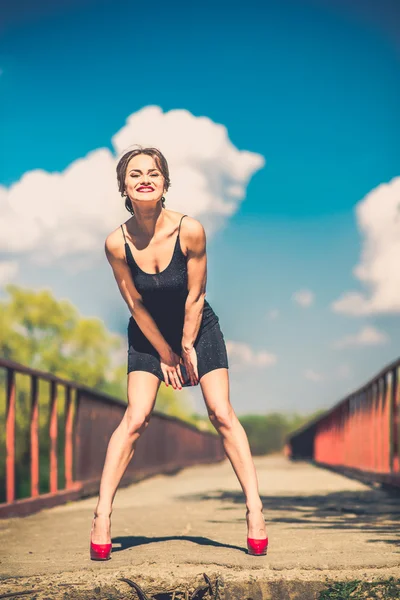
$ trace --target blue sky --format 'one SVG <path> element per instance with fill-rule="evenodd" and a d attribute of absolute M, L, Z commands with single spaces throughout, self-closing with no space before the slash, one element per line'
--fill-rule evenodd
<path fill-rule="evenodd" d="M 332 304 L 350 290 L 367 290 L 352 271 L 361 260 L 365 239 L 360 233 L 355 209 L 371 191 L 399 176 L 400 114 L 396 105 L 400 96 L 399 42 L 392 24 L 398 10 L 394 2 L 353 2 L 350 10 L 344 2 L 285 2 L 203 3 L 196 6 L 174 2 L 151 6 L 125 2 L 67 2 L 55 8 L 39 2 L 36 15 L 8 15 L 0 49 L 0 127 L 3 134 L 0 149 L 0 184 L 9 189 L 31 171 L 64 172 L 73 162 L 100 148 L 113 149 L 111 140 L 131 115 L 148 106 L 159 106 L 164 113 L 179 108 L 222 125 L 235 148 L 265 157 L 265 167 L 255 171 L 246 186 L 245 197 L 234 213 L 208 238 L 208 299 L 219 316 L 226 340 L 276 357 L 274 364 L 241 364 L 231 371 L 232 401 L 238 413 L 281 409 L 305 412 L 330 405 L 399 354 L 397 298 L 389 308 L 378 300 L 359 316 L 332 309 Z M 84 314 L 102 317 L 111 329 L 124 333 L 127 316 L 99 242 L 93 262 L 82 272 L 60 268 L 56 253 L 50 264 L 29 266 L 29 256 L 2 248 L 0 261 L 19 260 L 17 283 L 51 287 L 57 295 L 72 299 Z M 332 343 L 359 334 L 365 326 L 376 331 L 371 335 L 334 349 Z M 309 307 L 297 303 L 292 296 L 301 289 L 313 292 Z M 200 394 L 194 394 L 195 406 L 202 410 Z M 384 205 L 378 198 L 373 206 Z"/>

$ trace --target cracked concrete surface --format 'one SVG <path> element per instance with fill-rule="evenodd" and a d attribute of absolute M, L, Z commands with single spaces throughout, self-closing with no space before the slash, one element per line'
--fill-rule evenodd
<path fill-rule="evenodd" d="M 287 589 L 282 598 L 305 597 L 293 595 L 301 589 L 317 590 L 328 579 L 400 577 L 399 497 L 303 462 L 292 463 L 281 455 L 255 458 L 269 539 L 268 556 L 253 557 L 246 554 L 246 527 L 244 497 L 228 460 L 216 465 L 191 467 L 171 476 L 160 475 L 119 490 L 115 500 L 112 518 L 113 559 L 104 563 L 89 561 L 89 535 L 95 499 L 91 498 L 43 511 L 28 517 L 0 520 L 0 594 L 29 588 L 46 590 L 31 596 L 37 598 L 132 597 L 118 577 L 129 577 L 150 591 L 167 589 L 182 585 L 197 586 L 203 581 L 202 573 L 223 578 L 226 590 L 242 589 L 238 596 L 259 598 L 280 597 L 279 589 Z M 101 589 L 116 589 L 107 596 L 101 596 Z M 281 583 L 272 595 L 271 589 Z"/>

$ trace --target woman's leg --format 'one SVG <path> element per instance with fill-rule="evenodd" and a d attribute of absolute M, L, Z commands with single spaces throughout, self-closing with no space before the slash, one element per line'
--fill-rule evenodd
<path fill-rule="evenodd" d="M 259 539 L 266 537 L 266 532 L 264 518 L 262 512 L 263 508 L 259 493 L 257 476 L 248 441 L 247 436 L 230 403 L 229 394 L 229 382 L 228 369 L 218 368 L 205 374 L 200 380 L 200 384 L 210 420 L 221 436 L 225 452 L 237 476 L 245 496 L 247 511 L 248 537 Z"/>
<path fill-rule="evenodd" d="M 128 405 L 121 422 L 111 436 L 108 446 L 100 484 L 99 497 L 95 511 L 96 517 L 93 524 L 92 541 L 97 544 L 103 544 L 111 542 L 109 517 L 112 511 L 112 505 L 117 488 L 128 465 L 133 456 L 137 440 L 147 427 L 154 406 L 161 381 L 153 374 L 141 371 L 133 371 L 128 374 L 127 392 L 128 396 Z"/>

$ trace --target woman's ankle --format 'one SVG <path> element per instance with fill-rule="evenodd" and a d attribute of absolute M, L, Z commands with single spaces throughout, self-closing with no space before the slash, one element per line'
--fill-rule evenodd
<path fill-rule="evenodd" d="M 110 518 L 112 513 L 112 509 L 104 509 L 100 507 L 101 508 L 96 508 L 94 511 L 94 516 L 97 517 L 105 517 Z"/>
<path fill-rule="evenodd" d="M 263 505 L 259 503 L 249 504 L 246 503 L 246 513 L 263 512 Z"/>

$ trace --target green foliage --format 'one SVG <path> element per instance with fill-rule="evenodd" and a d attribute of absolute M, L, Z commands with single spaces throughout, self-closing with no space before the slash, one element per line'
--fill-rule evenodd
<path fill-rule="evenodd" d="M 311 420 L 324 411 L 317 411 L 317 412 L 307 416 L 296 414 L 271 413 L 264 415 L 245 415 L 238 417 L 247 434 L 253 455 L 263 455 L 281 451 L 284 446 L 286 437 L 293 431 L 300 427 L 305 423 Z"/>
<path fill-rule="evenodd" d="M 183 391 L 176 393 L 171 386 L 166 387 L 162 382 L 160 388 L 160 392 L 157 398 L 155 409 L 160 412 L 188 420 L 190 417 L 190 405 L 188 402 L 187 397 Z"/>
<path fill-rule="evenodd" d="M 400 597 L 400 580 L 392 577 L 386 580 L 379 580 L 370 582 L 355 580 L 344 582 L 336 582 L 328 584 L 328 588 L 322 591 L 317 600 L 379 600 L 398 600 Z"/>
<path fill-rule="evenodd" d="M 216 433 L 215 429 L 209 420 L 208 417 L 191 412 L 192 408 L 184 389 L 176 394 L 171 387 L 166 388 L 162 383 L 156 402 L 156 410 L 163 413 L 177 417 L 196 426 L 199 430 Z"/>
<path fill-rule="evenodd" d="M 6 289 L 10 297 L 8 300 L 0 302 L 0 352 L 2 356 L 31 367 L 50 372 L 57 376 L 79 382 L 85 385 L 101 389 L 107 383 L 107 372 L 111 365 L 111 353 L 117 350 L 120 343 L 119 337 L 108 332 L 104 325 L 99 319 L 81 317 L 75 307 L 66 300 L 56 300 L 49 290 L 35 291 L 23 289 L 14 285 L 9 285 Z"/>
<path fill-rule="evenodd" d="M 209 416 L 200 415 L 196 413 L 192 413 L 190 418 L 192 423 L 200 430 L 203 431 L 207 431 L 216 434 L 216 430 L 211 422 L 208 417 Z"/>

